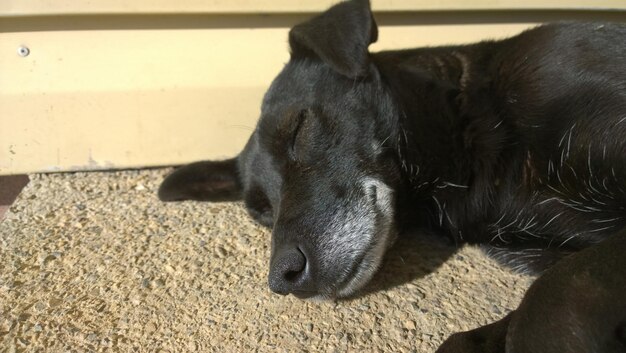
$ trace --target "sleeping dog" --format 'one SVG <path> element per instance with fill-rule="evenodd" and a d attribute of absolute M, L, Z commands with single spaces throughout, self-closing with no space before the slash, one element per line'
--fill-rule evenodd
<path fill-rule="evenodd" d="M 239 157 L 227 160 L 194 163 L 175 170 L 162 184 L 158 196 L 163 200 L 243 200 L 252 218 L 273 229 L 269 277 L 271 291 L 306 298 L 333 298 L 349 296 L 370 280 L 399 230 L 410 224 L 431 228 L 458 243 L 480 244 L 494 257 L 520 271 L 541 271 L 577 251 L 596 245 L 599 255 L 578 258 L 577 266 L 562 268 L 541 280 L 541 290 L 533 292 L 534 310 L 527 313 L 552 313 L 554 322 L 574 326 L 556 311 L 542 311 L 544 294 L 562 292 L 587 265 L 599 269 L 597 281 L 611 292 L 605 298 L 626 298 L 625 266 L 604 259 L 626 251 L 623 240 L 614 247 L 597 245 L 612 236 L 625 237 L 626 213 L 626 26 L 615 24 L 554 24 L 541 26 L 505 40 L 466 45 L 369 53 L 368 46 L 377 39 L 377 28 L 367 0 L 353 0 L 337 4 L 324 13 L 292 28 L 289 34 L 291 58 L 265 94 L 259 123 Z M 522 321 L 508 318 L 502 323 L 486 328 L 484 332 L 506 332 L 517 321 L 515 328 L 539 324 L 544 318 Z M 592 302 L 578 303 L 575 295 L 566 301 L 575 310 L 606 310 L 608 303 Z M 607 328 L 617 340 L 619 323 Z M 619 316 L 626 320 L 622 299 Z M 512 347 L 511 352 L 526 351 Z"/>

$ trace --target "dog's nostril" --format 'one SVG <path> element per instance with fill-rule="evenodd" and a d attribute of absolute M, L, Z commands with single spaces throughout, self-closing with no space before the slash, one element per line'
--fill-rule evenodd
<path fill-rule="evenodd" d="M 296 248 L 291 248 L 278 253 L 271 266 L 269 278 L 269 285 L 271 290 L 277 293 L 284 294 L 299 290 L 303 282 L 305 282 L 307 260 L 303 252 Z"/>
<path fill-rule="evenodd" d="M 288 271 L 284 276 L 285 280 L 290 281 L 288 282 L 293 282 L 297 281 L 298 277 L 302 274 L 302 270 L 298 271 Z"/>
<path fill-rule="evenodd" d="M 306 258 L 303 253 L 298 249 L 290 250 L 286 257 L 284 272 L 283 277 L 286 281 L 291 282 L 296 282 L 305 270 L 306 266 Z"/>

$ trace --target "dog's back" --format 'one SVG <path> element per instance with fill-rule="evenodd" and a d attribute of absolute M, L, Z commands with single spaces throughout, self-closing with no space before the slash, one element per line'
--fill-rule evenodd
<path fill-rule="evenodd" d="M 413 185 L 427 184 L 437 177 L 467 188 L 443 187 L 427 189 L 435 215 L 433 223 L 446 230 L 460 242 L 489 243 L 493 254 L 513 266 L 541 269 L 549 266 L 564 255 L 598 242 L 626 226 L 626 194 L 624 190 L 626 145 L 626 53 L 623 43 L 626 38 L 626 26 L 618 24 L 580 23 L 564 23 L 540 26 L 506 40 L 481 42 L 473 45 L 392 51 L 375 54 L 374 59 L 402 108 L 405 131 L 420 143 L 406 147 L 405 164 L 429 165 L 429 170 L 413 177 Z"/>

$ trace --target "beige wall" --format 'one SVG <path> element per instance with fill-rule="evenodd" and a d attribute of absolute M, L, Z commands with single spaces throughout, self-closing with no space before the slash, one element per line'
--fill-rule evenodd
<path fill-rule="evenodd" d="M 234 155 L 240 150 L 255 125 L 263 92 L 288 58 L 286 36 L 289 26 L 309 16 L 298 12 L 299 8 L 309 11 L 321 9 L 333 1 L 209 1 L 191 0 L 184 2 L 138 0 L 96 1 L 77 7 L 75 1 L 6 0 L 0 2 L 0 174 L 46 171 L 122 168 L 173 164 L 211 158 L 223 158 Z M 380 30 L 379 42 L 372 46 L 373 50 L 466 42 L 512 35 L 536 23 L 564 19 L 585 19 L 626 21 L 626 1 L 473 1 L 474 9 L 495 8 L 499 11 L 463 11 L 466 1 L 374 1 Z M 545 10 L 572 7 L 622 8 L 622 11 L 588 10 Z M 17 53 L 19 46 L 29 47 L 30 54 L 24 58 Z M 261 16 L 254 12 L 273 12 Z"/>

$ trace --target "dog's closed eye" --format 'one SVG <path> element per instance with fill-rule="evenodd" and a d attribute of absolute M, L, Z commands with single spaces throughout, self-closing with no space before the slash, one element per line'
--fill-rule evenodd
<path fill-rule="evenodd" d="M 291 140 L 289 146 L 289 155 L 290 159 L 295 160 L 297 159 L 297 147 L 298 137 L 301 130 L 308 115 L 309 115 L 307 110 L 301 110 L 295 119 L 295 126 L 291 136 Z"/>

